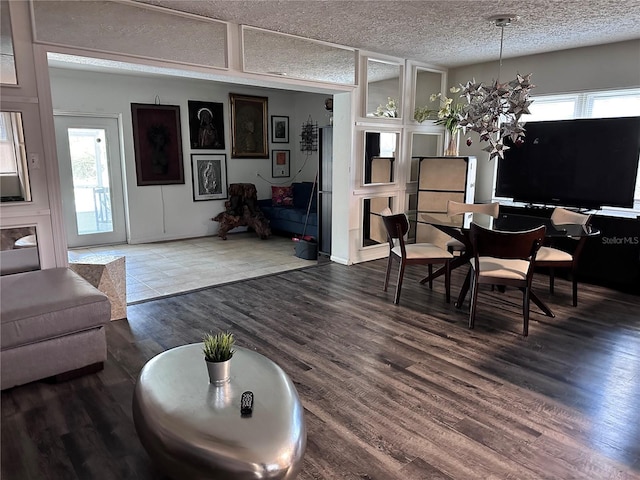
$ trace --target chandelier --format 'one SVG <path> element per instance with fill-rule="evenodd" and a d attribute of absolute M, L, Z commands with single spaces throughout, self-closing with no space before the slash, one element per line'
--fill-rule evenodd
<path fill-rule="evenodd" d="M 521 115 L 530 113 L 528 109 L 532 102 L 529 98 L 529 91 L 535 87 L 530 81 L 531 74 L 525 75 L 517 74 L 515 79 L 504 83 L 500 82 L 504 33 L 504 27 L 510 25 L 512 21 L 517 21 L 518 16 L 500 15 L 490 19 L 496 26 L 501 28 L 500 54 L 498 78 L 490 85 L 478 83 L 474 79 L 461 86 L 461 97 L 465 98 L 467 103 L 462 106 L 459 123 L 465 133 L 467 129 L 478 132 L 481 141 L 485 141 L 489 143 L 483 150 L 489 152 L 490 160 L 498 156 L 504 159 L 504 152 L 511 147 L 504 144 L 504 139 L 509 138 L 515 144 L 523 143 L 525 130 L 521 121 Z"/>

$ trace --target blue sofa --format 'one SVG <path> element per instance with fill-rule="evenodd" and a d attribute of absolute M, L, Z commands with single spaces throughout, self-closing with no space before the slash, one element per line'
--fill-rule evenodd
<path fill-rule="evenodd" d="M 270 227 L 272 231 L 277 231 L 300 235 L 304 234 L 312 237 L 317 238 L 317 190 L 313 189 L 314 182 L 292 182 L 293 205 L 289 206 L 284 206 L 274 205 L 272 199 L 266 199 L 258 200 L 259 207 L 263 213 L 270 221 Z M 306 229 L 305 228 L 305 222 L 309 200 L 313 191 L 313 196 Z"/>

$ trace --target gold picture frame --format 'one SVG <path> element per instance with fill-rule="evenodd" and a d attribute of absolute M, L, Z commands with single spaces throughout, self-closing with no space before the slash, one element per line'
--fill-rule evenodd
<path fill-rule="evenodd" d="M 230 93 L 231 131 L 232 143 L 231 158 L 269 158 L 268 145 L 268 97 L 263 97 L 242 95 Z"/>

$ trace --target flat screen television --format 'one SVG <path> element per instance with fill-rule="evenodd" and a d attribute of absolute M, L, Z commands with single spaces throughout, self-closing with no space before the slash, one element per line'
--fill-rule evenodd
<path fill-rule="evenodd" d="M 499 161 L 497 169 L 496 196 L 512 198 L 516 201 L 534 204 L 569 206 L 590 209 L 599 209 L 603 206 L 632 208 L 640 153 L 640 117 L 622 117 L 616 118 L 582 119 L 525 123 L 525 142 L 519 145 L 508 144 L 510 148 Z"/>

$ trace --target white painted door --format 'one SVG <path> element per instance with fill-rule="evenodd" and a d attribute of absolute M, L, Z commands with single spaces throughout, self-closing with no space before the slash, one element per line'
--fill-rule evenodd
<path fill-rule="evenodd" d="M 55 115 L 55 125 L 63 210 L 68 246 L 75 247 L 122 243 L 126 242 L 125 216 L 118 123 L 116 118 Z"/>

